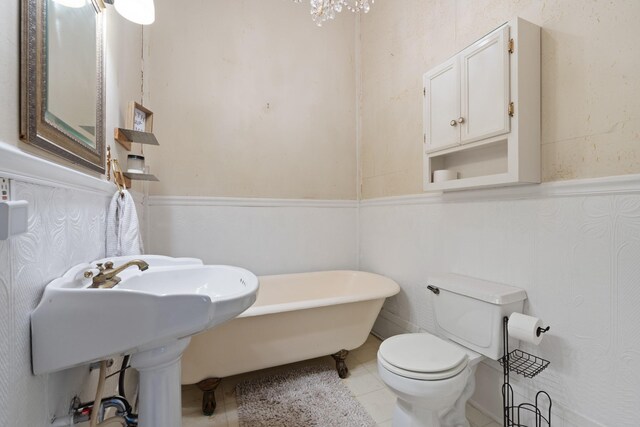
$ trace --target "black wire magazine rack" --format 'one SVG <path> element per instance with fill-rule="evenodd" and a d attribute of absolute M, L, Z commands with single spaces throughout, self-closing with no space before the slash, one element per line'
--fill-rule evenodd
<path fill-rule="evenodd" d="M 503 318 L 503 356 L 499 361 L 503 368 L 504 382 L 502 387 L 503 405 L 503 427 L 551 427 L 551 413 L 552 401 L 548 393 L 544 391 L 538 391 L 534 403 L 525 402 L 515 406 L 514 399 L 514 393 L 509 381 L 510 372 L 514 372 L 528 378 L 533 378 L 545 369 L 551 363 L 544 359 L 518 349 L 509 352 L 508 343 L 508 317 Z M 539 327 L 538 334 L 546 332 L 549 328 L 542 331 Z"/>

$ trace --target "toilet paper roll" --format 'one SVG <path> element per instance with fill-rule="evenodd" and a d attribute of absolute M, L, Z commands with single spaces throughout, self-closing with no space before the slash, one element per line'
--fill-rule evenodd
<path fill-rule="evenodd" d="M 435 170 L 433 173 L 433 181 L 434 183 L 452 180 L 458 179 L 458 175 L 457 171 L 449 170 Z"/>
<path fill-rule="evenodd" d="M 508 325 L 508 333 L 510 337 L 523 341 L 537 345 L 541 342 L 544 334 L 537 335 L 537 331 L 539 327 L 542 327 L 542 321 L 538 318 L 517 313 L 513 313 L 509 318 Z"/>

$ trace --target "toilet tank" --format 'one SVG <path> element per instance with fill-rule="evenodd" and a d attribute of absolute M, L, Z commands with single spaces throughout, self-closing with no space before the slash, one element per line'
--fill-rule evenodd
<path fill-rule="evenodd" d="M 526 293 L 523 289 L 511 286 L 455 274 L 442 274 L 429 277 L 428 282 L 434 294 L 432 299 L 435 319 L 439 334 L 468 348 L 495 360 L 503 356 L 503 318 L 509 316 L 514 312 L 522 312 Z M 509 347 L 514 349 L 517 345 L 517 341 L 509 340 Z"/>

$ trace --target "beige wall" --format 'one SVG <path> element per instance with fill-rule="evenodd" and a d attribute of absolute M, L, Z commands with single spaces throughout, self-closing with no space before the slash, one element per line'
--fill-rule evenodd
<path fill-rule="evenodd" d="M 369 14 L 361 17 L 362 99 L 362 131 L 361 152 L 362 196 L 366 198 L 417 193 L 422 192 L 422 74 L 494 28 L 517 15 L 542 26 L 542 178 L 546 181 L 640 173 L 640 32 L 640 2 L 636 0 L 601 1 L 569 0 L 378 0 Z"/>
<path fill-rule="evenodd" d="M 154 131 L 162 146 L 144 148 L 148 163 L 161 181 L 150 186 L 150 193 L 157 195 L 345 199 L 356 199 L 355 99 L 355 17 L 346 11 L 320 29 L 311 22 L 308 3 L 297 4 L 289 0 L 205 0 L 182 2 L 171 0 L 156 0 L 156 22 L 145 29 L 146 48 L 144 61 L 145 103 L 154 113 Z"/>

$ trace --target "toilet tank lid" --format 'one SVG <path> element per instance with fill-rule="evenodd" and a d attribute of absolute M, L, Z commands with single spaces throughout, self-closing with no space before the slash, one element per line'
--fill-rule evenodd
<path fill-rule="evenodd" d="M 527 298 L 526 291 L 516 287 L 466 276 L 449 273 L 445 274 L 441 274 L 433 275 L 428 278 L 428 284 L 435 287 L 458 294 L 466 296 L 493 304 L 500 305 L 504 305 L 524 300 Z"/>

